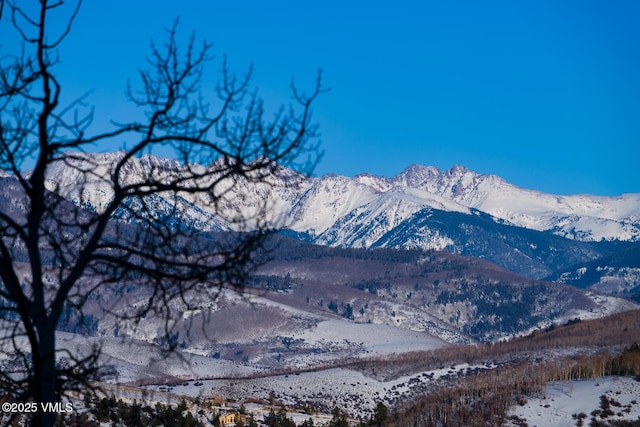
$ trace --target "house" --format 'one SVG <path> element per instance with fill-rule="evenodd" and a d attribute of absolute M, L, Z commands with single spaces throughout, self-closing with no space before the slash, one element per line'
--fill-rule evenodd
<path fill-rule="evenodd" d="M 236 414 L 234 413 L 230 413 L 228 414 L 224 414 L 219 416 L 219 422 L 221 426 L 234 425 L 235 425 L 236 421 Z"/>
<path fill-rule="evenodd" d="M 219 416 L 219 422 L 221 426 L 233 426 L 239 421 L 243 421 L 241 422 L 246 423 L 246 416 L 243 414 L 241 414 L 233 412 L 233 413 L 224 414 Z"/>

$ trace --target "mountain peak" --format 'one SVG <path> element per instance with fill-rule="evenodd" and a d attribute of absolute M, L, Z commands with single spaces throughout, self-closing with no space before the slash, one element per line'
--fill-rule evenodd
<path fill-rule="evenodd" d="M 437 178 L 442 173 L 437 167 L 418 164 L 413 164 L 408 167 L 402 172 L 394 176 L 391 180 L 394 185 L 405 185 L 412 188 L 423 188 L 427 182 Z"/>
<path fill-rule="evenodd" d="M 412 175 L 436 174 L 440 174 L 441 173 L 440 169 L 434 166 L 429 166 L 421 164 L 412 164 L 405 169 L 401 174 Z"/>
<path fill-rule="evenodd" d="M 450 170 L 451 173 L 466 173 L 471 171 L 465 167 L 461 165 L 455 164 Z"/>

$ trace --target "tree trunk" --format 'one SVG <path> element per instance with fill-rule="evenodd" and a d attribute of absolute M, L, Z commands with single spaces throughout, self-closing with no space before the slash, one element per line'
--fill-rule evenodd
<path fill-rule="evenodd" d="M 38 411 L 33 420 L 33 425 L 37 427 L 53 427 L 56 413 L 43 411 L 43 404 L 56 402 L 56 379 L 55 348 L 55 328 L 48 324 L 38 329 L 39 347 L 39 354 L 33 354 L 34 373 L 34 377 L 32 386 L 34 399 L 38 406 Z"/>

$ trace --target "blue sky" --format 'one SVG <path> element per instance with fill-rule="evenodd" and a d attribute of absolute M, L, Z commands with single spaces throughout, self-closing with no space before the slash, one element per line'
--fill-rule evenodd
<path fill-rule="evenodd" d="M 240 72 L 254 63 L 254 81 L 267 104 L 275 106 L 290 101 L 289 83 L 293 76 L 300 85 L 311 87 L 319 67 L 332 91 L 319 99 L 313 114 L 320 126 L 325 154 L 315 174 L 336 173 L 351 176 L 364 172 L 392 176 L 415 162 L 447 169 L 457 163 L 478 172 L 496 174 L 519 186 L 560 194 L 585 193 L 608 195 L 640 191 L 640 1 L 408 1 L 380 2 L 332 1 L 225 1 L 201 0 L 163 1 L 85 0 L 71 34 L 61 47 L 59 72 L 69 98 L 92 89 L 90 100 L 96 107 L 96 127 L 109 118 L 130 114 L 124 103 L 124 86 L 144 63 L 150 39 L 163 41 L 163 29 L 180 15 L 180 29 L 212 42 L 219 57 L 226 53 L 231 67 Z M 212 78 L 219 63 L 210 66 Z"/>

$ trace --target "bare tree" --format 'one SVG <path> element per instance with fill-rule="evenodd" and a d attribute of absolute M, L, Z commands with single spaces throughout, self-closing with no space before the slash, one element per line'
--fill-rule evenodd
<path fill-rule="evenodd" d="M 40 0 L 27 8 L 23 1 L 0 0 L 1 25 L 11 25 L 24 42 L 20 54 L 0 54 L 0 177 L 5 195 L 13 201 L 0 206 L 0 352 L 6 356 L 0 380 L 5 396 L 17 402 L 57 402 L 65 391 L 89 388 L 98 368 L 99 347 L 84 355 L 61 351 L 56 344 L 56 329 L 62 318 L 87 319 L 83 309 L 88 301 L 108 289 L 116 289 L 125 282 L 146 291 L 147 305 L 126 311 L 117 311 L 119 300 L 103 303 L 102 312 L 116 316 L 120 322 L 135 325 L 136 319 L 151 314 L 164 319 L 166 337 L 170 337 L 176 314 L 176 302 L 188 309 L 195 294 L 214 298 L 222 287 L 242 288 L 246 276 L 259 261 L 254 255 L 277 225 L 267 218 L 268 196 L 249 212 L 230 208 L 238 191 L 253 185 L 267 193 L 282 165 L 294 165 L 304 174 L 311 170 L 318 158 L 317 128 L 311 121 L 311 105 L 323 91 L 319 74 L 312 93 L 302 93 L 293 88 L 292 105 L 280 109 L 268 120 L 261 100 L 251 86 L 251 70 L 239 76 L 231 72 L 223 59 L 215 92 L 208 97 L 202 90 L 206 64 L 212 60 L 211 46 L 192 37 L 183 49 L 177 41 L 176 24 L 168 30 L 166 43 L 152 46 L 147 68 L 139 71 L 140 85 L 130 84 L 126 92 L 129 100 L 145 112 L 146 121 L 114 124 L 110 131 L 92 135 L 93 110 L 84 109 L 85 99 L 61 106 L 62 89 L 54 69 L 58 60 L 57 48 L 69 34 L 81 3 L 70 12 L 61 34 L 51 34 L 49 19 L 62 11 L 62 0 Z M 194 228 L 172 224 L 159 218 L 150 203 L 157 194 L 170 203 L 168 216 L 179 217 L 184 198 L 200 197 L 208 203 L 224 231 L 203 233 Z M 74 188 L 75 205 L 59 195 L 64 191 L 49 178 L 63 170 L 75 172 L 84 186 Z M 105 169 L 95 156 L 85 154 L 98 144 L 127 142 L 131 145 L 113 157 L 113 163 Z M 132 178 L 131 169 L 140 166 L 140 157 L 158 147 L 174 149 L 176 162 L 150 162 Z M 85 210 L 87 191 L 98 187 L 109 193 L 104 205 Z M 39 410 L 32 419 L 33 425 L 53 425 L 55 415 Z M 164 343 L 170 348 L 176 344 L 169 339 Z M 113 219 L 128 218 L 127 223 Z M 288 176 L 291 184 L 297 176 Z"/>

